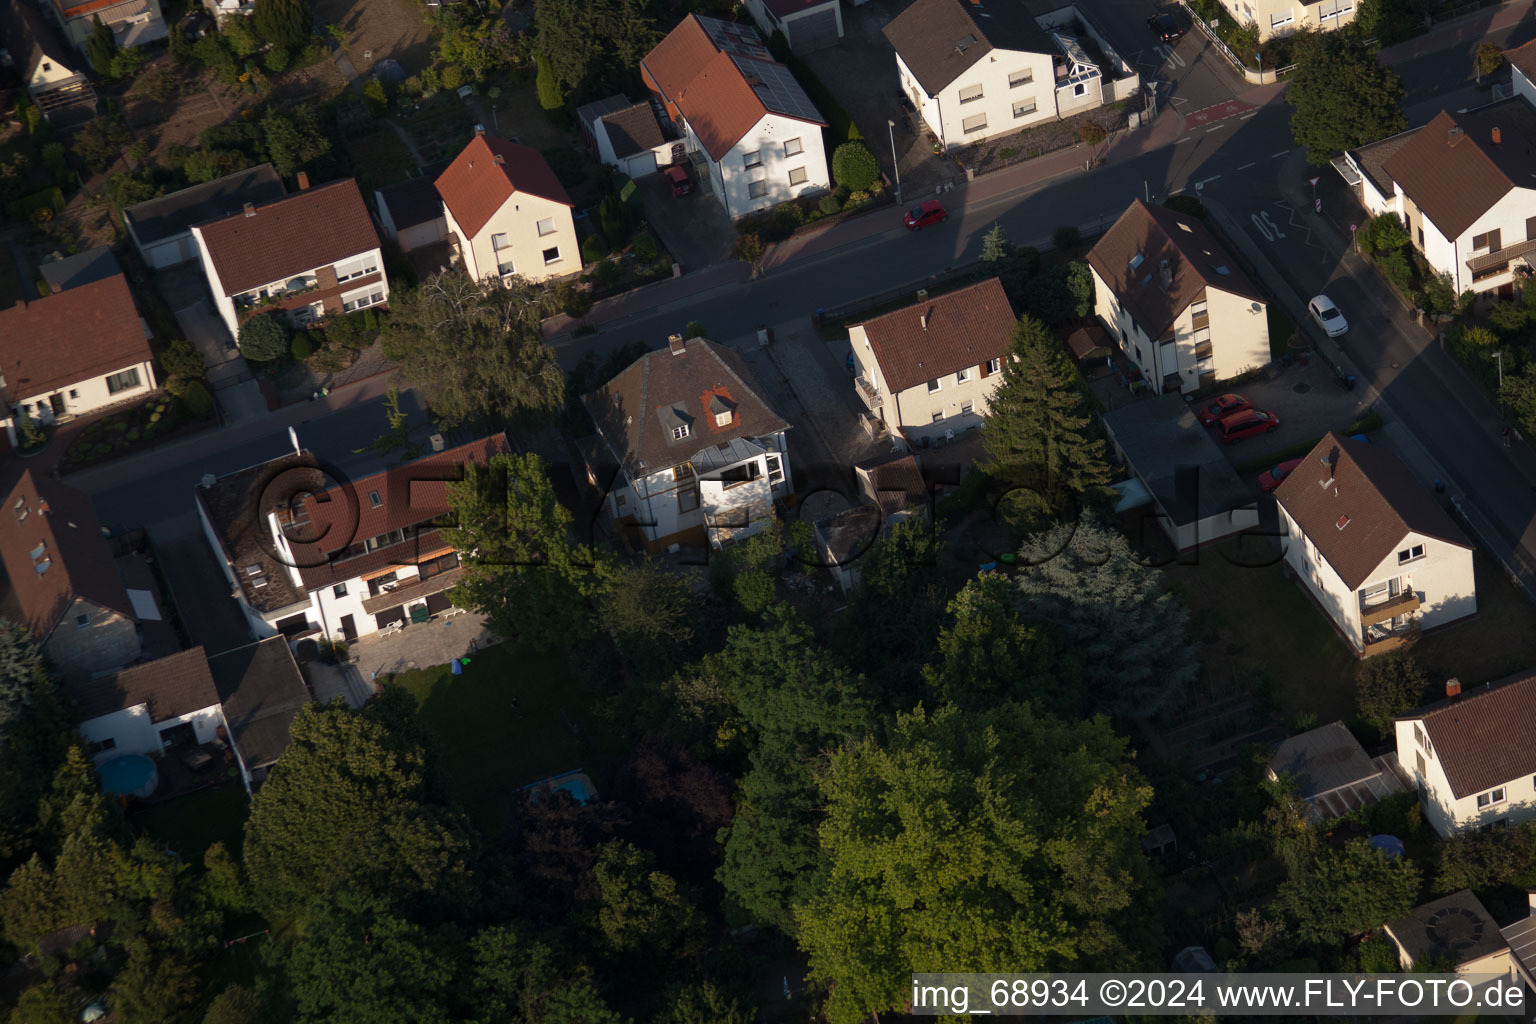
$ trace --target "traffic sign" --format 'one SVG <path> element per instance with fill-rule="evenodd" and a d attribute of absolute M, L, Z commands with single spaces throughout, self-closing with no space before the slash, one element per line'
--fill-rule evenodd
<path fill-rule="evenodd" d="M 1319 181 L 1321 177 L 1311 177 L 1309 180 L 1310 185 L 1315 188 Z"/>

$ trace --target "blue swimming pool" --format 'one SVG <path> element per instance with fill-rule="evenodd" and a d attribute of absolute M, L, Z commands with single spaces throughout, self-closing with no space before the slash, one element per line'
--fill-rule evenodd
<path fill-rule="evenodd" d="M 158 782 L 157 766 L 150 758 L 140 755 L 126 755 L 98 764 L 98 770 L 105 791 L 110 794 L 146 798 L 154 792 Z"/>
<path fill-rule="evenodd" d="M 585 805 L 595 797 L 595 789 L 589 776 L 578 769 L 535 782 L 523 788 L 532 792 L 532 799 L 536 799 L 547 789 L 566 792 L 578 803 Z"/>

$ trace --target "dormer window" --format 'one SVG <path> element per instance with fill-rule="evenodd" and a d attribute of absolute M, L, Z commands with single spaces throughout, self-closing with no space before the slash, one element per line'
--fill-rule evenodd
<path fill-rule="evenodd" d="M 728 410 L 715 413 L 715 425 L 718 427 L 726 427 L 730 426 L 733 418 L 733 413 Z"/>
<path fill-rule="evenodd" d="M 672 440 L 682 440 L 689 436 L 690 430 L 689 424 L 678 424 L 672 428 Z"/>
<path fill-rule="evenodd" d="M 14 514 L 18 523 L 22 522 L 30 515 L 30 509 L 26 503 L 24 498 L 18 497 L 13 507 Z"/>

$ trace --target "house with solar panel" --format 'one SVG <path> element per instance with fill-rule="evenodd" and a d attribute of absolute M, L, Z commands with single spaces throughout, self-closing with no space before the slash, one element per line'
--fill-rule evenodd
<path fill-rule="evenodd" d="M 832 186 L 821 131 L 827 123 L 788 68 L 773 59 L 752 26 L 691 14 L 641 60 L 642 78 L 685 143 L 687 155 L 701 189 L 713 195 L 733 220 L 801 196 L 827 191 Z"/>

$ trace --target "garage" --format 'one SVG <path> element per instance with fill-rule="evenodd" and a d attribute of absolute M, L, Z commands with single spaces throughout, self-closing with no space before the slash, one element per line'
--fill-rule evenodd
<path fill-rule="evenodd" d="M 794 19 L 785 21 L 791 48 L 795 54 L 803 54 L 835 45 L 842 36 L 839 7 L 837 3 L 830 3 L 802 14 Z"/>
<path fill-rule="evenodd" d="M 237 212 L 247 203 L 259 204 L 269 202 L 287 194 L 282 180 L 271 164 L 264 164 L 129 207 L 123 213 L 125 223 L 137 250 L 152 269 L 162 269 L 198 259 L 198 251 L 190 230 L 192 226 Z"/>

